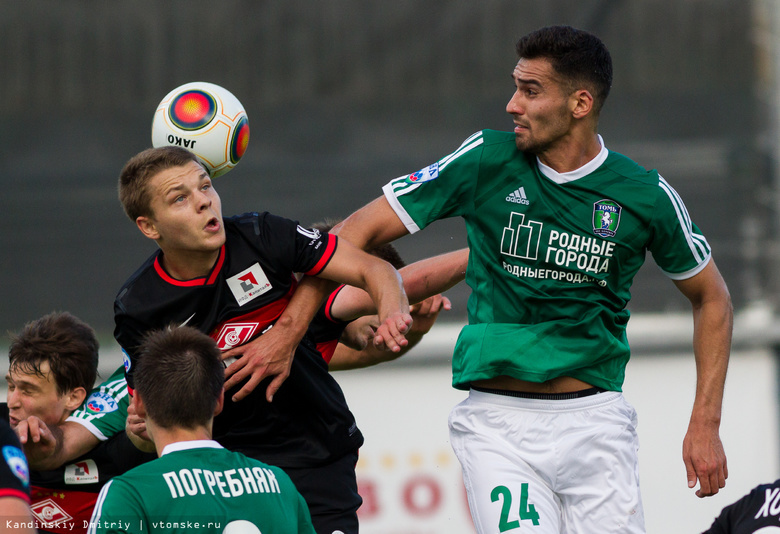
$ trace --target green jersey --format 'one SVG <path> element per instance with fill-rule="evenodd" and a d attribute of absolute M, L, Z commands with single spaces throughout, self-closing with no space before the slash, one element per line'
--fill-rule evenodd
<path fill-rule="evenodd" d="M 100 492 L 89 526 L 89 534 L 100 532 L 115 533 L 192 532 L 220 534 L 224 532 L 276 534 L 315 534 L 307 505 L 288 476 L 279 467 L 272 467 L 239 453 L 228 451 L 213 441 L 190 441 L 174 443 L 165 447 L 160 458 L 137 467 L 108 482 Z"/>
<path fill-rule="evenodd" d="M 626 330 L 631 284 L 649 249 L 659 267 L 672 279 L 687 279 L 702 270 L 711 258 L 709 244 L 691 220 L 679 195 L 656 171 L 648 171 L 626 157 L 603 148 L 595 159 L 572 173 L 560 174 L 515 147 L 514 133 L 484 130 L 468 138 L 457 151 L 420 171 L 393 180 L 384 187 L 385 196 L 408 230 L 412 233 L 441 218 L 459 216 L 465 219 L 470 256 L 465 280 L 472 290 L 468 303 L 468 324 L 460 333 L 453 359 L 453 386 L 466 390 L 472 381 L 506 375 L 522 380 L 538 382 L 568 375 L 609 390 L 620 391 L 629 354 Z"/>
<path fill-rule="evenodd" d="M 109 378 L 99 386 L 93 389 L 82 405 L 69 416 L 68 420 L 81 424 L 100 440 L 104 441 L 119 432 L 124 432 L 130 398 L 124 372 L 124 367 L 120 366 Z"/>

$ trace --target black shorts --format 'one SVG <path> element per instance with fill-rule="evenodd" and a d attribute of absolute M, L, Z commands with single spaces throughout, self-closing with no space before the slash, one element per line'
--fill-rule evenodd
<path fill-rule="evenodd" d="M 363 501 L 358 493 L 355 469 L 359 453 L 353 452 L 325 466 L 310 468 L 285 468 L 284 470 L 290 477 L 308 504 L 314 528 L 317 534 L 331 534 L 338 532 L 345 534 L 358 534 L 358 524 L 357 511 Z"/>

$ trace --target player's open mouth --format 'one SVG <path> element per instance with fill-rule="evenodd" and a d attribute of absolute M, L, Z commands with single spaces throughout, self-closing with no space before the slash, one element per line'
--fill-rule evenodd
<path fill-rule="evenodd" d="M 209 219 L 205 227 L 206 230 L 214 231 L 219 229 L 219 223 L 218 219 L 216 217 Z"/>

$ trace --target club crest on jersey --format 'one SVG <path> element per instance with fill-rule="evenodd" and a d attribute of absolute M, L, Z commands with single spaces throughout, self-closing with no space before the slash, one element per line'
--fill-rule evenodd
<path fill-rule="evenodd" d="M 604 199 L 594 203 L 593 217 L 592 221 L 593 225 L 593 232 L 602 237 L 611 237 L 615 236 L 619 225 L 622 207 L 613 200 Z"/>
<path fill-rule="evenodd" d="M 105 392 L 95 392 L 90 395 L 85 404 L 88 412 L 95 414 L 109 413 L 118 410 L 118 404 L 115 399 Z"/>
<path fill-rule="evenodd" d="M 247 303 L 270 290 L 272 287 L 269 280 L 260 266 L 258 262 L 243 271 L 227 279 L 227 283 L 240 307 Z"/>
<path fill-rule="evenodd" d="M 259 325 L 257 322 L 247 322 L 245 323 L 228 323 L 223 326 L 216 337 L 216 342 L 219 349 L 225 351 L 249 341 L 253 336 Z"/>
<path fill-rule="evenodd" d="M 123 366 L 126 374 L 129 373 L 130 369 L 132 368 L 132 364 L 131 359 L 128 353 L 123 349 L 122 350 Z"/>
<path fill-rule="evenodd" d="M 73 519 L 74 518 L 70 515 L 51 498 L 31 504 L 31 512 L 38 520 L 44 523 L 51 524 L 64 523 Z"/>
<path fill-rule="evenodd" d="M 29 471 L 25 455 L 18 447 L 7 445 L 2 448 L 3 457 L 11 471 L 22 483 L 26 488 L 29 484 Z"/>
<path fill-rule="evenodd" d="M 92 458 L 65 466 L 64 479 L 65 484 L 89 484 L 99 482 L 99 475 L 97 466 L 95 461 Z"/>
<path fill-rule="evenodd" d="M 437 162 L 416 172 L 411 174 L 407 176 L 407 181 L 413 183 L 420 183 L 436 179 L 439 174 L 439 166 Z"/>

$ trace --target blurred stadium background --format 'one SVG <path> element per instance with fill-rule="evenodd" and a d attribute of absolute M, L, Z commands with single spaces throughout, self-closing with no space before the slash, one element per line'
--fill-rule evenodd
<path fill-rule="evenodd" d="M 688 304 L 649 259 L 634 283 L 632 339 L 637 357 L 630 364 L 626 392 L 638 409 L 644 430 L 642 459 L 648 531 L 685 532 L 706 528 L 716 511 L 758 483 L 778 478 L 776 343 L 775 312 L 780 294 L 778 226 L 780 222 L 780 7 L 773 0 L 558 0 L 457 2 L 441 0 L 360 1 L 191 0 L 112 2 L 77 0 L 1 1 L 0 8 L 0 206 L 5 230 L 0 233 L 0 328 L 6 333 L 51 310 L 68 310 L 92 324 L 105 340 L 108 367 L 116 361 L 111 339 L 113 297 L 123 281 L 155 247 L 126 219 L 116 198 L 115 180 L 126 159 L 149 145 L 152 112 L 164 94 L 183 83 L 202 79 L 228 87 L 247 107 L 252 134 L 248 152 L 237 168 L 216 183 L 226 214 L 267 210 L 308 224 L 327 217 L 342 217 L 377 196 L 387 180 L 421 168 L 455 149 L 468 135 L 481 128 L 510 129 L 511 123 L 504 109 L 513 87 L 510 79 L 516 38 L 538 27 L 563 22 L 595 32 L 611 50 L 615 68 L 614 86 L 602 116 L 601 131 L 609 148 L 623 152 L 649 168 L 658 168 L 682 195 L 693 218 L 707 236 L 730 288 L 738 316 L 733 369 L 727 392 L 724 435 L 734 482 L 723 495 L 700 503 L 687 492 L 679 449 L 693 393 Z M 370 534 L 456 532 L 470 532 L 463 496 L 447 498 L 441 474 L 457 487 L 458 474 L 446 444 L 446 412 L 461 395 L 448 389 L 447 353 L 465 316 L 466 287 L 448 292 L 455 306 L 416 354 L 382 369 L 339 375 L 368 438 L 363 469 L 386 485 L 369 489 L 363 530 Z M 408 262 L 466 245 L 460 220 L 443 221 L 397 244 Z M 411 421 L 391 412 L 406 401 L 420 423 L 439 423 L 434 437 L 422 429 L 402 443 L 399 430 Z M 739 472 L 741 449 L 728 450 L 729 440 L 737 447 L 752 443 L 748 467 Z M 443 415 L 426 416 L 419 404 L 442 403 Z M 419 387 L 397 388 L 430 372 L 437 376 Z M 398 496 L 395 510 L 381 491 Z M 729 413 L 743 426 L 726 427 Z M 358 392 L 368 377 L 377 386 Z M 667 456 L 654 456 L 662 446 L 671 448 Z M 384 442 L 385 449 L 370 449 L 372 441 Z"/>

